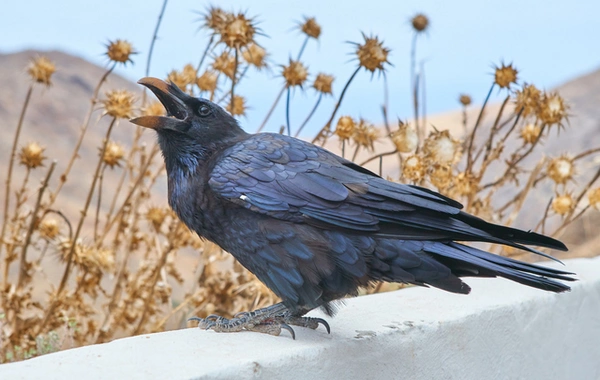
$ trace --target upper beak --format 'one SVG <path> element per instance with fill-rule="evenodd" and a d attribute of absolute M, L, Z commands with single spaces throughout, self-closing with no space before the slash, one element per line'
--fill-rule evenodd
<path fill-rule="evenodd" d="M 150 77 L 146 77 L 139 80 L 138 83 L 146 87 L 152 91 L 163 105 L 167 111 L 168 116 L 143 116 L 131 119 L 130 122 L 148 128 L 157 130 L 166 128 L 171 129 L 177 129 L 183 125 L 188 115 L 187 108 L 185 101 L 188 96 L 175 85 L 171 83 L 167 83 L 159 79 Z"/>

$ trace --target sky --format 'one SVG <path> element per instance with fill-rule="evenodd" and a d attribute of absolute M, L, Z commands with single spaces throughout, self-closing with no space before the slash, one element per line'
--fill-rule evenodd
<path fill-rule="evenodd" d="M 149 75 L 164 78 L 171 69 L 180 69 L 187 63 L 197 64 L 208 40 L 208 32 L 199 29 L 198 14 L 214 3 L 227 10 L 246 11 L 248 16 L 255 16 L 265 36 L 258 36 L 256 40 L 270 52 L 271 72 L 251 72 L 236 92 L 247 97 L 250 110 L 241 120 L 247 131 L 255 131 L 283 85 L 279 65 L 296 55 L 303 39 L 295 26 L 305 16 L 315 17 L 322 26 L 320 41 L 310 41 L 303 56 L 313 80 L 317 72 L 335 73 L 334 95 L 338 96 L 356 66 L 349 41 L 361 42 L 363 33 L 380 37 L 391 51 L 387 73 L 391 120 L 411 118 L 410 53 L 412 36 L 411 17 L 422 12 L 430 19 L 430 28 L 417 41 L 417 59 L 424 64 L 427 113 L 434 114 L 459 108 L 458 98 L 461 93 L 469 94 L 476 104 L 482 102 L 493 80 L 494 65 L 512 62 L 519 71 L 519 79 L 547 90 L 576 77 L 600 68 L 600 49 L 598 49 L 600 2 L 593 0 L 499 1 L 465 0 L 443 1 L 426 0 L 412 1 L 357 0 L 331 1 L 318 0 L 286 1 L 264 0 L 214 1 L 170 0 L 167 5 L 158 36 Z M 99 65 L 107 65 L 104 46 L 109 40 L 122 39 L 130 41 L 138 52 L 132 65 L 119 69 L 118 73 L 134 81 L 144 76 L 149 45 L 163 0 L 104 0 L 2 1 L 4 20 L 0 25 L 0 54 L 27 49 L 61 50 L 84 58 Z M 380 125 L 384 89 L 382 77 L 361 71 L 350 86 L 339 113 L 365 118 Z M 316 92 L 307 85 L 304 91 L 296 90 L 291 93 L 290 117 L 293 130 L 299 125 L 316 100 Z M 318 130 L 328 118 L 335 103 L 334 97 L 325 98 L 308 128 L 308 132 Z M 285 102 L 280 102 L 267 129 L 275 132 L 285 121 Z M 493 92 L 496 99 L 503 93 Z"/>

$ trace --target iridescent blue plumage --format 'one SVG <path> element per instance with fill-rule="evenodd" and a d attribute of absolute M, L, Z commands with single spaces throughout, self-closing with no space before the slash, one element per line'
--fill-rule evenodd
<path fill-rule="evenodd" d="M 556 292 L 568 290 L 568 286 L 556 280 L 573 281 L 570 273 L 501 257 L 455 241 L 479 241 L 506 245 L 541 254 L 526 244 L 565 250 L 561 242 L 542 235 L 488 223 L 462 211 L 458 202 L 424 188 L 390 182 L 318 146 L 287 136 L 266 133 L 253 135 L 245 133 L 233 118 L 217 105 L 203 99 L 195 99 L 183 93 L 174 86 L 148 77 L 141 82 L 157 94 L 173 118 L 142 117 L 133 121 L 157 130 L 168 173 L 169 203 L 183 222 L 200 236 L 214 242 L 230 253 L 282 299 L 283 306 L 274 306 L 231 321 L 215 317 L 201 322 L 220 331 L 236 331 L 243 328 L 261 330 L 276 322 L 281 328 L 293 323 L 316 328 L 315 319 L 300 317 L 310 310 L 321 306 L 331 311 L 330 302 L 356 293 L 359 287 L 382 281 L 392 281 L 440 288 L 451 292 L 467 294 L 470 289 L 460 278 L 467 276 L 490 277 L 501 276 L 533 287 Z"/>

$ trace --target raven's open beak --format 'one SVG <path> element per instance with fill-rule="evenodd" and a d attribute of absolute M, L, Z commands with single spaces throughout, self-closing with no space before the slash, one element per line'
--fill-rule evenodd
<path fill-rule="evenodd" d="M 131 119 L 130 122 L 148 128 L 157 130 L 164 129 L 181 129 L 188 115 L 188 107 L 185 101 L 189 96 L 172 83 L 167 83 L 159 79 L 150 77 L 146 77 L 139 80 L 138 83 L 146 87 L 152 91 L 163 105 L 167 111 L 168 116 L 143 116 Z"/>

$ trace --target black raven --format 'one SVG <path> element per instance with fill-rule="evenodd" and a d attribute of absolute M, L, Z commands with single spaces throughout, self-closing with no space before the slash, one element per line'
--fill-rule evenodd
<path fill-rule="evenodd" d="M 526 285 L 553 292 L 564 292 L 570 288 L 554 279 L 572 281 L 571 273 L 522 262 L 492 254 L 455 241 L 477 241 L 505 245 L 544 255 L 527 244 L 562 250 L 568 249 L 560 241 L 538 234 L 493 224 L 461 211 L 462 204 L 435 192 L 421 187 L 390 182 L 367 170 L 318 146 L 284 135 L 267 133 L 249 134 L 243 131 L 234 118 L 219 106 L 207 100 L 187 95 L 176 86 L 154 78 L 143 78 L 138 82 L 151 90 L 167 109 L 168 117 L 144 116 L 131 120 L 136 124 L 156 130 L 168 174 L 169 204 L 183 222 L 200 236 L 217 244 L 232 255 L 282 299 L 281 303 L 251 312 L 240 313 L 231 320 L 215 315 L 198 319 L 200 326 L 222 332 L 250 330 L 278 335 L 283 327 L 293 334 L 292 325 L 316 328 L 321 323 L 330 331 L 325 320 L 303 316 L 310 310 L 321 306 L 330 316 L 334 310 L 332 302 L 349 295 L 357 295 L 357 288 L 382 281 L 398 282 L 439 288 L 450 292 L 466 294 L 471 290 L 459 277 L 503 277 Z"/>

